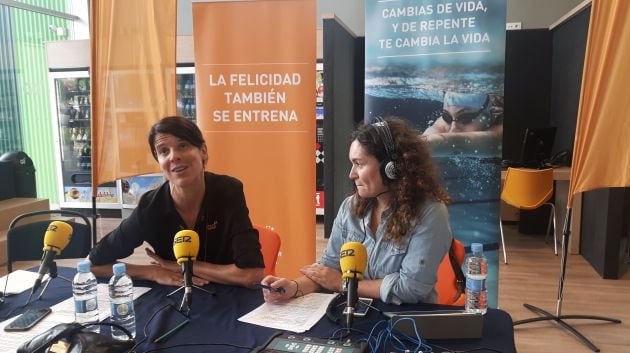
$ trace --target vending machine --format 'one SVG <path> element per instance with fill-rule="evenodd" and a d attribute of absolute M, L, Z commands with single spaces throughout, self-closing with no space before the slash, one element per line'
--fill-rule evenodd
<path fill-rule="evenodd" d="M 91 146 L 90 85 L 88 70 L 83 71 L 53 71 L 49 73 L 50 96 L 52 100 L 53 118 L 52 126 L 55 145 L 59 199 L 59 207 L 64 208 L 92 208 L 91 161 Z M 96 200 L 98 209 L 120 209 L 121 205 L 119 182 L 109 182 L 98 187 Z"/>

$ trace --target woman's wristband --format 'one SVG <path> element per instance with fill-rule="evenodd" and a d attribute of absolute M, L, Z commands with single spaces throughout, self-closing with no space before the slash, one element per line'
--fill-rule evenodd
<path fill-rule="evenodd" d="M 299 289 L 299 285 L 297 281 L 296 280 L 292 280 L 296 285 L 296 290 L 292 298 L 296 298 L 303 295 L 301 291 Z"/>

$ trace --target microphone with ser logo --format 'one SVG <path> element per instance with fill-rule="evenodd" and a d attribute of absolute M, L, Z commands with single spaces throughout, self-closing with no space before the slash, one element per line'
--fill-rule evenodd
<path fill-rule="evenodd" d="M 73 233 L 73 229 L 71 225 L 62 221 L 52 221 L 49 225 L 45 233 L 43 243 L 44 243 L 42 261 L 38 273 L 38 275 L 31 290 L 28 302 L 29 302 L 32 296 L 42 284 L 43 277 L 48 273 L 54 260 L 55 256 L 59 255 L 62 251 L 69 243 Z"/>
<path fill-rule="evenodd" d="M 346 322 L 347 330 L 351 328 L 357 302 L 358 302 L 358 282 L 363 279 L 363 274 L 367 266 L 367 252 L 365 247 L 362 243 L 356 242 L 348 242 L 341 247 L 340 254 L 340 265 L 345 289 L 346 287 L 347 299 L 346 306 L 343 313 L 346 317 Z"/>
<path fill-rule="evenodd" d="M 194 230 L 182 230 L 175 234 L 173 245 L 173 250 L 177 263 L 181 265 L 184 282 L 184 294 L 180 308 L 180 311 L 187 313 L 189 312 L 192 302 L 192 290 L 193 286 L 192 282 L 193 270 L 193 261 L 195 261 L 199 250 L 199 236 Z"/>

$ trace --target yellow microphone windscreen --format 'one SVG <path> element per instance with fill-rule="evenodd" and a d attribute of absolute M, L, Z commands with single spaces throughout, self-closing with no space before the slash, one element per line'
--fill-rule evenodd
<path fill-rule="evenodd" d="M 52 221 L 49 225 L 45 233 L 43 242 L 44 244 L 43 251 L 54 251 L 58 256 L 61 252 L 69 243 L 73 233 L 73 229 L 71 225 L 65 222 L 61 221 Z"/>
<path fill-rule="evenodd" d="M 351 278 L 355 277 L 360 280 L 363 278 L 363 274 L 367 266 L 367 252 L 365 247 L 362 243 L 356 242 L 348 242 L 341 247 L 340 254 L 340 265 L 343 278 Z"/>
<path fill-rule="evenodd" d="M 199 236 L 195 231 L 191 230 L 182 230 L 177 232 L 174 238 L 173 245 L 173 249 L 175 257 L 180 264 L 185 261 L 189 259 L 195 261 L 199 250 Z"/>

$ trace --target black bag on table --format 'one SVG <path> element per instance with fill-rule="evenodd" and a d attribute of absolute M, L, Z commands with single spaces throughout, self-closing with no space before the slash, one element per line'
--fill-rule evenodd
<path fill-rule="evenodd" d="M 59 324 L 25 342 L 17 349 L 17 353 L 47 353 L 52 345 L 62 340 L 67 343 L 67 353 L 123 353 L 128 351 L 136 344 L 130 332 L 123 327 L 115 324 L 107 323 L 90 324 L 84 325 L 77 323 L 66 323 L 64 324 Z M 84 329 L 93 325 L 102 325 L 113 326 L 121 330 L 126 333 L 129 339 L 125 341 L 118 340 L 111 337 L 92 332 Z"/>

